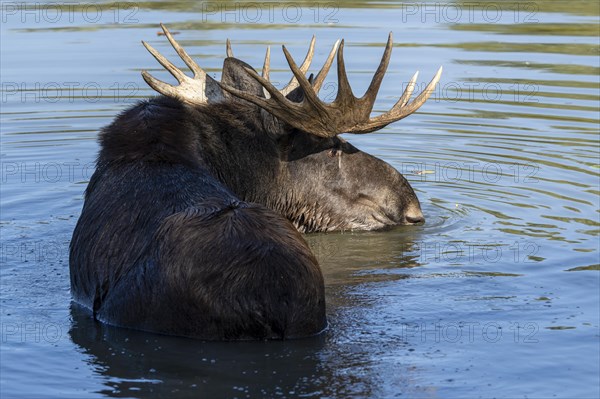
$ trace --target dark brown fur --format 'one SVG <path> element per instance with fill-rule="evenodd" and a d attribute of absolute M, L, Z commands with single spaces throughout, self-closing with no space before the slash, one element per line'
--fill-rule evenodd
<path fill-rule="evenodd" d="M 189 109 L 176 101 L 165 98 L 157 98 L 140 104 L 120 116 L 102 132 L 100 139 L 102 146 L 97 168 L 86 191 L 86 201 L 71 244 L 71 271 L 72 289 L 75 300 L 91 309 L 97 319 L 115 325 L 169 334 L 208 339 L 254 339 L 300 337 L 317 333 L 326 326 L 323 280 L 316 260 L 302 237 L 286 219 L 261 205 L 241 201 L 206 170 L 205 161 L 197 155 L 201 145 L 188 113 L 209 114 L 204 110 Z"/>
<path fill-rule="evenodd" d="M 84 208 L 73 235 L 70 250 L 71 288 L 75 301 L 89 308 L 97 319 L 110 324 L 161 333 L 219 340 L 301 337 L 316 334 L 326 326 L 323 278 L 316 260 L 298 230 L 303 232 L 351 229 L 375 229 L 397 224 L 422 222 L 418 199 L 405 178 L 385 162 L 362 152 L 338 137 L 322 138 L 291 128 L 257 107 L 243 101 L 225 96 L 225 101 L 192 107 L 165 97 L 158 97 L 142 102 L 121 114 L 99 134 L 101 147 L 95 172 L 86 191 Z M 225 62 L 222 82 L 241 89 L 262 94 L 262 88 L 248 76 L 241 61 L 229 57 Z M 300 102 L 303 93 L 298 88 L 287 97 Z"/>

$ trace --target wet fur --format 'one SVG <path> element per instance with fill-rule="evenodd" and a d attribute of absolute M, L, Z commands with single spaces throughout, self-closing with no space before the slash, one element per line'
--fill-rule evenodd
<path fill-rule="evenodd" d="M 100 135 L 101 150 L 95 172 L 86 191 L 83 211 L 75 230 L 70 250 L 71 287 L 74 299 L 90 309 L 98 320 L 115 325 L 168 334 L 207 339 L 280 339 L 316 334 L 326 326 L 323 280 L 317 261 L 302 237 L 288 220 L 266 207 L 240 199 L 232 190 L 250 184 L 244 171 L 249 165 L 228 146 L 261 131 L 246 114 L 258 112 L 251 107 L 233 102 L 192 108 L 166 97 L 158 97 L 141 103 L 117 117 Z M 272 147 L 261 145 L 261 140 L 247 140 L 247 151 L 262 159 L 275 159 Z M 265 171 L 264 185 L 276 185 Z M 261 164 L 265 169 L 274 166 L 267 161 Z"/>

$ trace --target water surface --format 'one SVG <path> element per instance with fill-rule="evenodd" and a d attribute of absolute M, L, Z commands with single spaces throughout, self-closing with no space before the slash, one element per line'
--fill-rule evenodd
<path fill-rule="evenodd" d="M 363 2 L 274 4 L 253 9 L 246 3 L 202 3 L 157 1 L 137 3 L 27 3 L 25 9 L 2 3 L 2 93 L 1 337 L 1 396 L 6 398 L 189 397 L 254 397 L 597 398 L 600 394 L 599 271 L 599 84 L 598 5 L 583 1 L 498 3 L 493 1 L 436 3 Z M 337 38 L 346 38 L 346 63 L 355 93 L 361 93 L 368 85 L 390 30 L 395 34 L 395 51 L 374 112 L 389 110 L 416 69 L 423 86 L 442 64 L 445 72 L 436 93 L 418 113 L 371 135 L 344 136 L 356 146 L 391 163 L 411 181 L 421 200 L 427 224 L 381 232 L 306 235 L 325 274 L 330 329 L 314 339 L 283 342 L 209 343 L 105 327 L 92 322 L 86 313 L 70 303 L 67 245 L 81 208 L 83 191 L 94 169 L 97 131 L 122 110 L 153 93 L 139 77 L 143 68 L 168 81 L 167 75 L 139 43 L 142 39 L 177 60 L 164 36 L 158 36 L 158 21 L 167 24 L 198 63 L 218 79 L 225 52 L 225 38 L 231 38 L 236 56 L 260 68 L 266 45 L 272 45 L 272 80 L 283 84 L 291 76 L 278 46 L 284 43 L 299 59 L 313 34 L 317 36 L 316 70 Z M 323 97 L 333 99 L 335 85 L 324 86 Z"/>

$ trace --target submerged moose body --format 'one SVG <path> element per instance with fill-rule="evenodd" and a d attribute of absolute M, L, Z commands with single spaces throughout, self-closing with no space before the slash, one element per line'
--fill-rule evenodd
<path fill-rule="evenodd" d="M 283 50 L 294 77 L 284 89 L 278 90 L 269 81 L 269 50 L 261 74 L 233 56 L 229 44 L 220 82 L 213 80 L 193 61 L 163 26 L 165 35 L 195 76 L 188 77 L 145 42 L 146 49 L 180 82 L 175 88 L 143 72 L 146 82 L 164 96 L 143 101 L 121 114 L 100 133 L 100 151 L 95 172 L 86 190 L 83 210 L 74 232 L 70 248 L 71 289 L 75 301 L 90 309 L 97 320 L 113 325 L 167 334 L 214 340 L 279 339 L 316 335 L 326 327 L 324 284 L 319 264 L 299 232 L 347 230 L 372 230 L 400 224 L 416 224 L 424 221 L 417 197 L 405 178 L 387 163 L 360 151 L 337 136 L 341 133 L 369 133 L 411 114 L 425 102 L 438 82 L 442 68 L 416 100 L 409 102 L 416 80 L 416 74 L 393 109 L 373 118 L 369 117 L 391 54 L 391 35 L 369 89 L 361 99 L 353 96 L 346 75 L 343 57 L 343 42 L 335 44 L 319 74 L 306 78 L 314 50 L 314 37 L 302 66 L 298 67 L 284 46 Z M 338 93 L 334 103 L 323 103 L 318 97 L 318 92 L 337 54 Z"/>

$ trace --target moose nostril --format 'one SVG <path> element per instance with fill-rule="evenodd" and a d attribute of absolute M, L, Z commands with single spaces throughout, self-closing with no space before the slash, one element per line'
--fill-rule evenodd
<path fill-rule="evenodd" d="M 413 224 L 424 223 L 425 219 L 421 211 L 419 211 L 414 213 L 405 215 L 405 218 L 408 223 Z"/>

